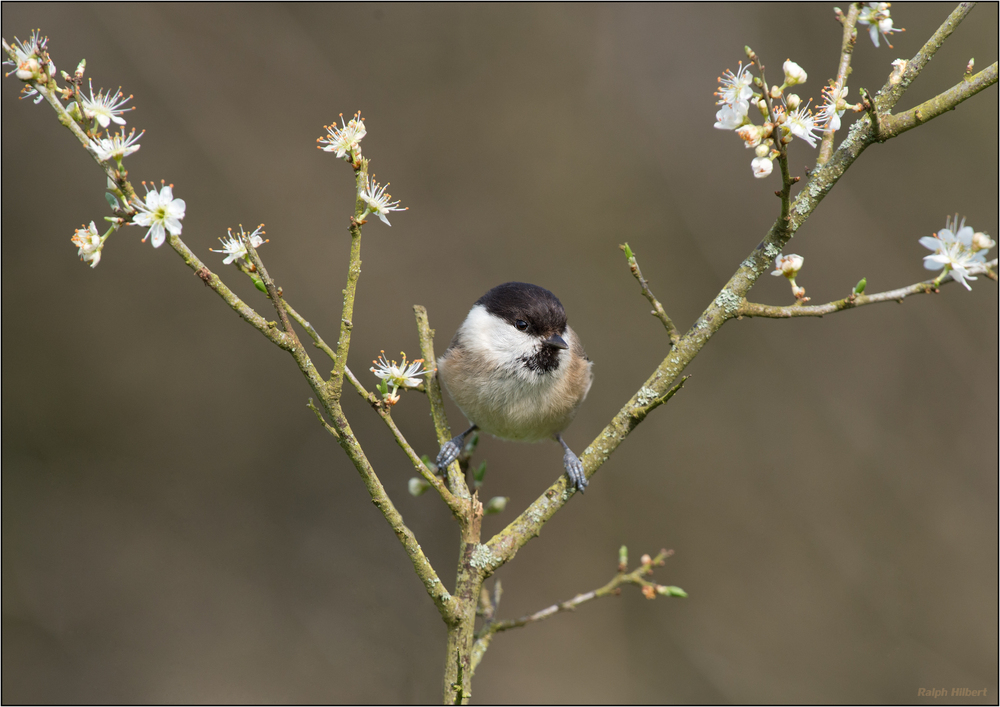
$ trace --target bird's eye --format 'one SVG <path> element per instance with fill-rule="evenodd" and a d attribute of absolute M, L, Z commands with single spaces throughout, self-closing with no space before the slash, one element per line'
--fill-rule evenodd
<path fill-rule="evenodd" d="M 520 331 L 524 331 L 529 327 L 526 321 L 519 319 L 515 321 L 515 327 Z"/>

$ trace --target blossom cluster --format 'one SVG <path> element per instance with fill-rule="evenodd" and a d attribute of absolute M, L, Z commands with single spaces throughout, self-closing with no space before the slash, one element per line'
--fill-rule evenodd
<path fill-rule="evenodd" d="M 720 85 L 715 94 L 718 108 L 714 128 L 735 131 L 748 147 L 755 150 L 755 157 L 751 162 L 752 174 L 758 178 L 768 177 L 773 170 L 773 161 L 785 151 L 781 148 L 797 137 L 814 148 L 823 134 L 831 135 L 840 129 L 842 116 L 849 107 L 858 113 L 864 109 L 861 103 L 851 104 L 847 102 L 848 89 L 843 77 L 831 81 L 822 91 L 822 102 L 815 112 L 811 108 L 811 100 L 805 102 L 796 94 L 785 90 L 808 81 L 807 71 L 789 58 L 782 66 L 784 77 L 782 85 L 767 85 L 758 58 L 748 47 L 746 51 L 751 63 L 745 66 L 740 62 L 737 71 L 727 70 L 718 80 Z M 880 34 L 888 42 L 888 34 L 904 31 L 893 26 L 888 2 L 872 2 L 863 4 L 857 17 L 857 23 L 869 27 L 871 39 L 877 48 Z M 763 118 L 762 124 L 755 124 L 751 118 L 755 106 Z M 756 64 L 761 76 L 752 76 L 751 69 Z M 836 10 L 840 19 L 844 21 L 841 11 Z"/>
<path fill-rule="evenodd" d="M 113 92 L 101 89 L 96 92 L 90 79 L 86 95 L 81 90 L 86 64 L 85 59 L 79 63 L 73 75 L 60 72 L 67 86 L 59 87 L 55 82 L 56 68 L 47 51 L 48 38 L 35 31 L 27 42 L 16 39 L 11 47 L 4 45 L 12 57 L 3 63 L 16 66 L 8 75 L 13 74 L 26 83 L 25 96 L 37 95 L 36 104 L 46 95 L 58 103 L 57 95 L 68 101 L 65 110 L 86 136 L 88 149 L 100 163 L 115 162 L 114 172 L 109 171 L 108 202 L 120 216 L 106 218 L 112 225 L 108 232 L 101 235 L 93 222 L 76 230 L 71 239 L 81 259 L 94 267 L 99 263 L 106 240 L 118 228 L 126 223 L 148 228 L 143 240 L 150 239 L 153 246 L 158 248 L 165 242 L 167 233 L 180 235 L 185 211 L 185 201 L 173 197 L 172 185 L 164 185 L 159 189 L 147 187 L 144 200 L 133 199 L 122 208 L 117 198 L 131 191 L 126 182 L 122 160 L 140 149 L 139 140 L 144 134 L 133 129 L 126 133 L 124 114 L 135 108 L 127 105 L 133 96 L 124 97 L 120 87 Z M 108 132 L 113 123 L 118 129 L 117 133 Z"/>
<path fill-rule="evenodd" d="M 56 67 L 48 53 L 47 48 L 48 38 L 40 35 L 36 29 L 27 41 L 21 41 L 16 36 L 10 48 L 14 55 L 14 60 L 4 60 L 2 64 L 16 67 L 4 75 L 9 76 L 13 73 L 19 79 L 25 82 L 36 82 L 44 85 L 54 78 L 56 73 Z M 23 98 L 35 96 L 34 103 L 38 103 L 44 98 L 30 83 L 23 88 Z"/>
<path fill-rule="evenodd" d="M 785 94 L 785 89 L 807 82 L 807 71 L 789 59 L 783 63 L 784 81 L 780 86 L 768 87 L 761 78 L 755 77 L 750 72 L 751 65 L 740 65 L 736 72 L 728 70 L 719 78 L 720 88 L 714 93 L 718 98 L 715 128 L 735 131 L 747 147 L 755 150 L 755 158 L 750 162 L 754 176 L 761 179 L 773 172 L 773 160 L 779 156 L 778 142 L 788 145 L 795 136 L 815 147 L 821 131 L 830 127 L 835 116 L 837 128 L 846 105 L 843 100 L 847 93 L 847 88 L 831 87 L 829 99 L 817 116 L 810 108 L 811 101 L 803 104 L 799 96 L 793 93 Z M 761 125 L 755 124 L 750 117 L 752 103 L 764 119 Z M 756 93 L 754 86 L 762 90 Z"/>
<path fill-rule="evenodd" d="M 939 282 L 948 274 L 967 289 L 972 290 L 968 281 L 978 279 L 969 272 L 975 267 L 985 265 L 987 252 L 996 246 L 996 241 L 983 232 L 977 232 L 969 226 L 965 226 L 965 218 L 960 219 L 956 213 L 954 218 L 946 217 L 946 227 L 931 236 L 919 238 L 920 245 L 935 252 L 924 257 L 924 267 L 929 270 L 944 270 L 937 280 Z"/>
<path fill-rule="evenodd" d="M 359 110 L 351 120 L 345 123 L 342 113 L 340 115 L 341 125 L 332 124 L 324 127 L 329 135 L 317 139 L 319 148 L 349 162 L 357 170 L 361 169 L 362 156 L 360 141 L 368 134 Z M 405 211 L 409 207 L 399 207 L 399 201 L 392 201 L 386 189 L 390 184 L 380 185 L 365 173 L 363 186 L 359 184 L 357 198 L 365 206 L 356 221 L 363 224 L 368 214 L 374 214 L 387 225 L 392 226 L 386 215 L 392 211 Z"/>

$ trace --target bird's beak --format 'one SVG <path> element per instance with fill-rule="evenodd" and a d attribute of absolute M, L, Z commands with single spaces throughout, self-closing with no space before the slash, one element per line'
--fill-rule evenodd
<path fill-rule="evenodd" d="M 557 335 L 554 335 L 549 338 L 544 340 L 543 344 L 549 347 L 559 349 L 568 349 L 569 347 L 565 340 L 561 336 Z"/>

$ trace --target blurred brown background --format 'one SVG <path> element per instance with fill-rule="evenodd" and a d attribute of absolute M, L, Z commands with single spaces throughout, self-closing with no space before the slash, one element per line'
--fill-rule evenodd
<path fill-rule="evenodd" d="M 265 261 L 295 306 L 334 341 L 345 272 L 353 178 L 346 164 L 314 148 L 326 122 L 362 109 L 373 171 L 410 210 L 367 226 L 351 365 L 371 385 L 368 361 L 379 353 L 418 352 L 411 305 L 426 304 L 442 350 L 472 302 L 490 286 L 516 278 L 557 292 L 595 363 L 596 385 L 566 439 L 580 452 L 665 355 L 665 337 L 616 248 L 627 239 L 674 320 L 686 329 L 772 223 L 778 179 L 755 180 L 739 138 L 713 129 L 715 79 L 751 45 L 777 74 L 788 56 L 809 71 L 801 96 L 815 98 L 836 69 L 840 32 L 829 5 L 5 5 L 2 31 L 8 40 L 42 27 L 58 67 L 70 71 L 83 56 L 96 86 L 136 94 L 128 124 L 148 131 L 127 165 L 134 181 L 166 179 L 187 202 L 183 239 L 263 314 L 268 302 L 209 250 L 230 226 L 266 223 Z M 234 315 L 168 248 L 153 250 L 136 228 L 113 236 L 96 271 L 76 260 L 72 229 L 106 215 L 102 174 L 46 106 L 16 100 L 20 84 L 3 80 L 3 702 L 418 702 L 439 700 L 445 631 L 401 549 L 343 454 L 304 406 L 310 392 L 290 360 Z M 516 617 L 601 585 L 613 575 L 619 544 L 638 556 L 665 546 L 677 551 L 655 578 L 687 589 L 690 599 L 649 601 L 634 591 L 496 638 L 473 684 L 477 702 L 913 702 L 920 687 L 997 689 L 997 285 L 982 278 L 972 287 L 808 321 L 747 320 L 728 324 L 690 368 L 686 390 L 640 426 L 578 498 L 503 570 L 503 617 Z M 993 88 L 948 115 L 864 154 L 789 247 L 807 259 L 800 281 L 817 303 L 844 296 L 862 275 L 872 293 L 924 279 L 919 238 L 939 229 L 952 211 L 997 236 L 997 90 Z M 386 486 L 443 578 L 453 582 L 457 532 L 440 502 L 405 491 L 413 472 L 372 411 L 351 393 L 346 408 Z M 560 449 L 486 440 L 476 458 L 489 460 L 486 494 L 511 496 L 509 511 L 485 524 L 494 533 L 560 473 Z M 958 81 L 971 55 L 982 69 L 997 58 L 997 6 L 976 8 L 899 104 L 905 110 Z M 893 4 L 895 49 L 875 49 L 862 31 L 849 86 L 878 89 L 896 57 L 911 57 L 952 6 Z M 408 393 L 395 416 L 419 451 L 436 452 L 424 398 Z M 787 282 L 766 276 L 751 295 L 759 302 L 791 303 Z M 790 150 L 799 175 L 816 153 L 798 140 Z"/>

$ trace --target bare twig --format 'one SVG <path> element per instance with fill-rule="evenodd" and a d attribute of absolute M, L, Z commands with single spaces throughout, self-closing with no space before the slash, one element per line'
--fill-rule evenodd
<path fill-rule="evenodd" d="M 604 586 L 576 596 L 569 600 L 552 605 L 541 610 L 514 620 L 495 621 L 494 617 L 499 603 L 499 591 L 495 593 L 495 598 L 491 603 L 485 588 L 481 600 L 485 607 L 482 613 L 486 621 L 477 633 L 473 649 L 472 672 L 478 666 L 495 634 L 541 621 L 557 614 L 571 611 L 590 601 L 610 596 L 620 596 L 622 585 L 634 585 L 640 587 L 647 598 L 652 599 L 659 595 L 666 596 L 687 596 L 685 592 L 676 587 L 662 585 L 649 581 L 646 577 L 652 573 L 654 567 L 662 566 L 667 558 L 673 554 L 672 550 L 662 549 L 655 558 L 644 555 L 639 566 L 630 573 L 620 567 L 618 573 Z"/>
<path fill-rule="evenodd" d="M 853 294 L 846 298 L 820 305 L 804 305 L 776 306 L 753 303 L 744 301 L 739 308 L 737 317 L 763 317 L 774 318 L 819 317 L 836 312 L 882 302 L 894 302 L 902 303 L 907 296 L 934 293 L 938 292 L 939 285 L 955 282 L 950 272 L 939 280 L 928 280 L 897 289 L 869 295 Z M 985 275 L 991 279 L 996 279 L 995 271 L 998 261 L 996 259 L 986 264 L 969 266 L 970 275 Z"/>
<path fill-rule="evenodd" d="M 348 270 L 348 280 L 343 292 L 343 300 L 340 333 L 338 341 L 336 357 L 330 383 L 330 390 L 335 400 L 339 400 L 342 390 L 343 379 L 353 326 L 352 318 L 357 286 L 361 269 L 360 246 L 361 248 L 362 223 L 360 219 L 366 206 L 360 196 L 366 183 L 369 161 L 363 157 L 355 171 L 356 189 L 355 214 L 350 221 L 351 249 Z"/>
<path fill-rule="evenodd" d="M 658 318 L 666 329 L 671 345 L 675 344 L 680 336 L 676 327 L 648 286 L 648 281 L 643 277 L 635 256 L 629 245 L 626 243 L 618 246 L 626 255 L 630 270 L 640 285 L 642 293 L 653 307 L 652 314 Z"/>
<path fill-rule="evenodd" d="M 434 375 L 428 377 L 426 385 L 428 398 L 438 443 L 442 444 L 451 439 L 452 435 L 446 416 L 439 380 L 436 371 Z M 436 362 L 433 339 L 435 331 L 430 328 L 426 308 L 421 305 L 413 305 L 421 348 L 421 354 L 425 361 L 425 366 L 436 366 Z M 466 499 L 471 495 L 457 459 L 447 470 L 449 487 L 455 495 Z"/>
<path fill-rule="evenodd" d="M 299 324 L 307 333 L 313 341 L 314 345 L 326 354 L 332 361 L 336 361 L 336 354 L 323 339 L 310 322 L 306 320 L 282 297 L 282 303 L 289 316 Z M 361 392 L 363 397 L 366 397 L 364 389 L 360 387 L 359 392 Z M 353 379 L 353 375 L 348 372 L 349 377 Z M 358 382 L 356 387 L 361 386 Z"/>

